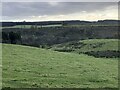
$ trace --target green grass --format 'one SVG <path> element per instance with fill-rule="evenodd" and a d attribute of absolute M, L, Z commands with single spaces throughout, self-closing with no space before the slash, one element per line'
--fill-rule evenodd
<path fill-rule="evenodd" d="M 52 87 L 59 88 L 65 87 L 68 88 L 103 88 L 107 87 L 112 88 L 118 87 L 118 60 L 116 59 L 110 59 L 96 58 L 89 56 L 88 56 L 81 54 L 70 53 L 58 52 L 55 51 L 42 49 L 33 47 L 23 46 L 19 45 L 3 44 L 3 67 L 2 65 L 3 71 L 3 87 L 20 88 L 33 88 L 37 87 L 40 88 L 40 87 L 44 88 L 48 87 L 49 88 L 54 88 Z"/>
<path fill-rule="evenodd" d="M 17 25 L 15 26 L 3 27 L 2 26 L 3 30 L 5 28 L 31 28 L 31 25 Z"/>
<path fill-rule="evenodd" d="M 31 26 L 33 25 L 17 25 L 15 26 L 11 26 L 7 27 L 9 26 L 5 27 L 1 27 L 1 29 L 4 28 L 2 29 L 7 28 L 20 28 L 25 29 L 23 28 L 30 29 L 35 27 L 35 25 Z M 44 25 L 40 26 L 42 25 L 37 25 L 37 28 L 46 27 L 61 27 L 63 25 L 57 24 L 55 25 Z"/>
<path fill-rule="evenodd" d="M 118 42 L 120 42 L 118 39 L 91 39 L 87 40 L 75 41 L 66 43 L 55 45 L 52 46 L 52 49 L 55 50 L 65 50 L 63 49 L 70 50 L 74 50 L 74 52 L 81 52 L 96 51 L 103 51 L 110 50 L 114 50 L 118 51 Z"/>
<path fill-rule="evenodd" d="M 0 44 L 0 90 L 2 87 L 2 44 Z"/>
<path fill-rule="evenodd" d="M 104 24 L 99 25 L 101 24 L 91 24 L 87 25 L 81 24 L 77 24 L 79 25 L 65 25 L 62 27 L 95 27 L 102 26 L 106 26 L 111 27 L 109 26 L 114 26 L 118 27 L 120 25 L 116 24 L 112 24 L 114 25 L 108 24 L 104 25 L 106 24 L 102 25 Z M 27 28 L 27 29 L 31 28 L 32 25 L 18 25 L 14 26 L 11 26 L 7 27 L 9 26 L 5 27 L 0 27 L 1 29 L 4 28 L 2 29 L 7 28 Z M 43 25 L 42 27 L 61 27 L 63 25 L 61 24 L 57 24 L 53 25 Z M 41 26 L 42 25 L 37 25 L 37 28 L 41 28 Z M 35 26 L 34 24 L 33 26 Z"/>

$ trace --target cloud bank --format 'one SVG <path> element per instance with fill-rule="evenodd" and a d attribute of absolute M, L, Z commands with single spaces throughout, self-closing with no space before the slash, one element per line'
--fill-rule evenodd
<path fill-rule="evenodd" d="M 102 19 L 117 19 L 118 15 L 118 4 L 115 2 L 3 2 L 2 7 L 2 11 L 3 21 L 7 20 L 8 21 L 21 21 L 25 20 L 30 21 L 42 21 L 59 20 L 90 20 L 92 21 Z"/>

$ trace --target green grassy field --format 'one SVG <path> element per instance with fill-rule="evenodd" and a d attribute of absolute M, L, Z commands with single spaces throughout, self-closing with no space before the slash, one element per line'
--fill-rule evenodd
<path fill-rule="evenodd" d="M 36 88 L 34 87 L 43 88 L 47 88 L 45 87 L 51 88 L 55 87 L 56 88 L 63 88 L 61 87 L 70 88 L 103 88 L 107 87 L 112 88 L 118 87 L 118 60 L 113 58 L 111 59 L 100 58 L 96 58 L 82 54 L 80 54 L 60 52 L 49 50 L 32 47 L 27 46 L 15 45 L 7 44 L 3 44 L 3 62 L 2 66 L 3 70 L 3 87 L 20 88 Z"/>
<path fill-rule="evenodd" d="M 79 25 L 65 25 L 62 27 L 93 27 L 106 26 L 111 27 L 109 26 L 114 26 L 118 27 L 120 25 L 117 24 L 113 25 L 115 24 L 111 25 L 113 24 L 107 24 L 109 25 L 105 24 L 107 25 L 103 24 L 104 25 L 100 24 L 102 25 L 96 24 L 84 25 L 85 24 L 81 25 L 77 24 Z M 20 28 L 24 29 L 22 28 L 31 29 L 32 25 L 14 25 L 16 26 L 11 26 L 7 27 L 9 26 L 5 27 L 0 27 L 1 29 L 4 28 L 2 29 L 7 28 Z M 61 27 L 63 25 L 61 24 L 57 24 L 53 25 L 44 25 L 40 26 L 42 25 L 37 25 L 37 28 L 46 27 Z M 35 25 L 32 26 L 35 27 Z"/>
<path fill-rule="evenodd" d="M 37 27 L 37 28 L 46 27 L 61 27 L 63 25 L 57 24 L 55 25 L 41 25 L 43 26 L 39 25 L 35 26 L 36 25 L 21 25 L 11 26 L 7 27 L 9 26 L 5 27 L 1 27 L 1 29 L 4 28 L 2 29 L 9 28 L 20 28 L 25 29 L 23 28 L 29 29 Z"/>
<path fill-rule="evenodd" d="M 5 28 L 31 28 L 31 25 L 18 25 L 14 26 L 11 26 L 7 27 L 9 26 L 5 27 L 1 27 L 4 29 Z"/>
<path fill-rule="evenodd" d="M 52 47 L 53 50 L 62 50 L 66 49 L 67 50 L 73 50 L 75 52 L 81 52 L 96 51 L 100 51 L 113 50 L 118 51 L 118 42 L 120 42 L 118 39 L 91 39 L 87 40 L 75 41 L 66 43 L 54 45 Z"/>

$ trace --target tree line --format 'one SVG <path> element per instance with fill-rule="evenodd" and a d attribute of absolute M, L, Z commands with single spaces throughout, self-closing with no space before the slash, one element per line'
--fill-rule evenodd
<path fill-rule="evenodd" d="M 21 34 L 20 33 L 11 31 L 12 32 L 6 33 L 7 32 L 2 32 L 2 42 L 4 43 L 8 43 L 15 44 L 19 41 L 20 43 L 21 39 Z"/>

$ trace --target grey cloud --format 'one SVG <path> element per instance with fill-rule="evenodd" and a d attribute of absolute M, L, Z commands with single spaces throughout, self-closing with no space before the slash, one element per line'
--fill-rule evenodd
<path fill-rule="evenodd" d="M 46 2 L 3 2 L 2 7 L 2 15 L 5 16 L 11 17 L 18 16 L 24 17 L 25 16 L 34 16 L 49 15 L 57 15 L 66 14 L 70 14 L 83 11 L 92 12 L 96 11 L 97 10 L 103 10 L 107 7 L 117 5 L 117 2 L 60 2 L 56 5 L 51 5 L 50 3 Z"/>
<path fill-rule="evenodd" d="M 65 2 L 119 2 L 119 0 L 83 0 L 85 1 L 81 0 L 0 0 L 3 2 L 27 2 L 25 1 L 30 2 L 47 2 L 52 1 Z"/>

